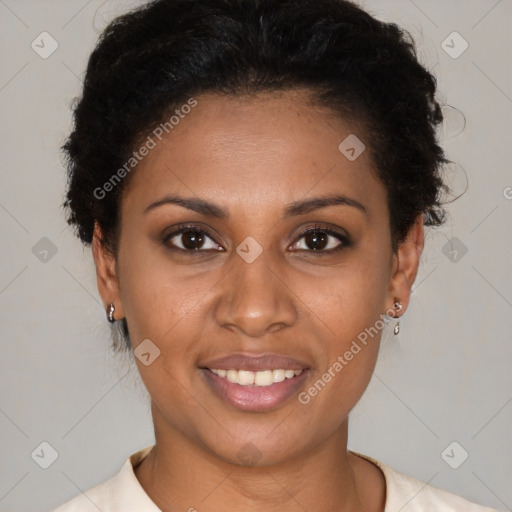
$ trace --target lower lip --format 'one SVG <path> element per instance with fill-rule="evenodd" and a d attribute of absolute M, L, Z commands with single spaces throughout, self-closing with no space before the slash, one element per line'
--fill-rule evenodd
<path fill-rule="evenodd" d="M 299 375 L 281 382 L 275 383 L 269 386 L 245 386 L 235 383 L 231 383 L 225 378 L 220 377 L 207 369 L 201 369 L 202 372 L 211 388 L 219 397 L 238 409 L 256 412 L 270 410 L 276 408 L 282 404 L 292 396 L 297 393 L 307 378 L 309 371 L 306 369 Z"/>

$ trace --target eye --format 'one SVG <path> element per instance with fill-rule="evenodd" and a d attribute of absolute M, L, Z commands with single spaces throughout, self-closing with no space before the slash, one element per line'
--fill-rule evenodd
<path fill-rule="evenodd" d="M 292 249 L 306 250 L 308 252 L 316 252 L 322 254 L 339 251 L 351 245 L 348 237 L 331 229 L 317 225 L 304 231 L 299 236 L 299 240 L 293 244 Z"/>
<path fill-rule="evenodd" d="M 316 224 L 313 228 L 309 228 L 301 232 L 298 239 L 292 246 L 292 250 L 303 250 L 307 252 L 313 252 L 319 255 L 339 251 L 351 245 L 350 239 L 345 235 L 327 227 Z M 204 229 L 197 226 L 183 226 L 162 238 L 162 243 L 167 246 L 170 250 L 185 252 L 192 254 L 202 253 L 208 251 L 221 251 L 223 250 Z"/>
<path fill-rule="evenodd" d="M 203 252 L 207 250 L 222 250 L 218 244 L 203 230 L 197 227 L 191 226 L 185 226 L 165 236 L 162 241 L 167 246 L 172 250 L 179 250 L 189 252 Z"/>

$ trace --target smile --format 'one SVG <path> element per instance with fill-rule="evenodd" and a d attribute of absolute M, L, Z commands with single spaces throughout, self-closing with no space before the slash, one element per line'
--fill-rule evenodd
<path fill-rule="evenodd" d="M 258 386 L 262 387 L 269 386 L 276 383 L 282 382 L 287 379 L 291 379 L 301 374 L 304 370 L 276 369 L 273 370 L 269 369 L 260 371 L 256 371 L 229 369 L 210 369 L 210 371 L 231 383 L 243 386 Z"/>

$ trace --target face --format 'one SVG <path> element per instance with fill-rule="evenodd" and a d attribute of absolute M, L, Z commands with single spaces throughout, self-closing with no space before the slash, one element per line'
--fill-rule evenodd
<path fill-rule="evenodd" d="M 298 91 L 241 98 L 206 95 L 196 97 L 197 105 L 140 163 L 122 197 L 120 234 L 117 259 L 103 251 L 96 240 L 94 247 L 100 293 L 106 303 L 115 302 L 117 319 L 126 317 L 134 350 L 146 354 L 136 362 L 152 400 L 155 429 L 163 435 L 180 436 L 222 460 L 239 463 L 244 451 L 264 465 L 304 454 L 340 430 L 370 380 L 377 356 L 381 331 L 397 297 L 406 309 L 422 246 L 422 225 L 417 221 L 408 242 L 392 253 L 386 190 L 373 171 L 368 150 L 351 162 L 337 147 L 351 133 L 368 145 L 363 131 L 324 110 L 308 107 L 306 93 Z"/>

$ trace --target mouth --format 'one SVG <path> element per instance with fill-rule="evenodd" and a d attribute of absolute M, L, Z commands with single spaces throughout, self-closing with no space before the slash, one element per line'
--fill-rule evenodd
<path fill-rule="evenodd" d="M 282 382 L 300 375 L 305 369 L 296 370 L 274 369 L 268 369 L 256 372 L 247 370 L 241 370 L 231 369 L 227 370 L 223 369 L 208 369 L 213 373 L 233 384 L 238 384 L 244 386 L 256 386 L 263 387 L 270 386 L 276 383 Z"/>
<path fill-rule="evenodd" d="M 239 410 L 256 412 L 269 411 L 275 409 L 283 404 L 299 391 L 309 377 L 311 370 L 306 362 L 280 355 L 266 354 L 258 356 L 236 354 L 205 363 L 199 368 L 210 390 L 222 401 Z"/>

